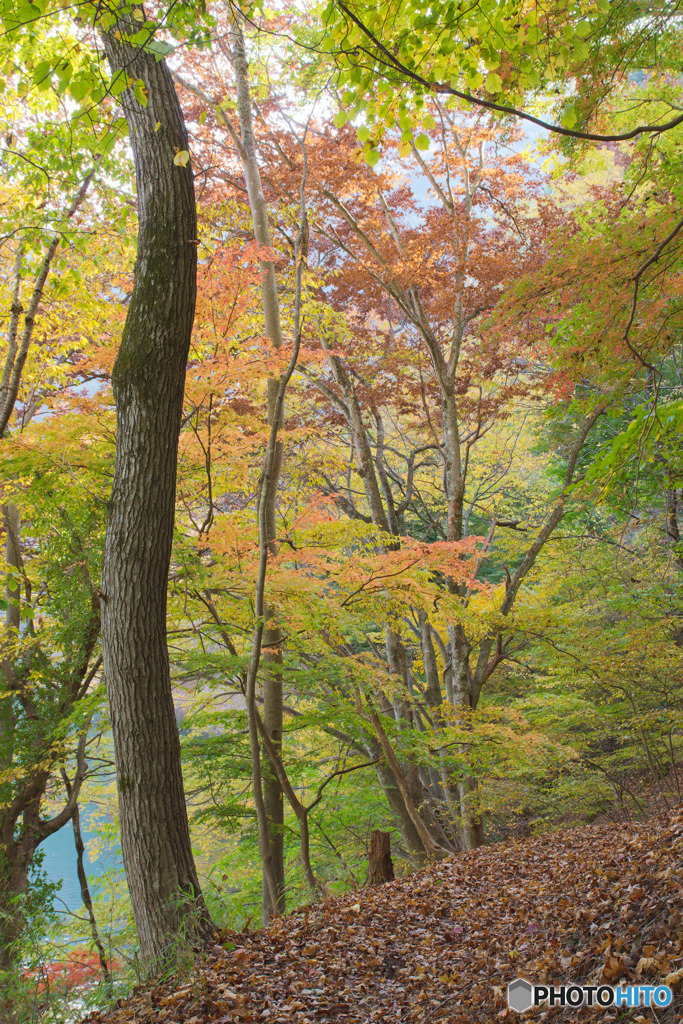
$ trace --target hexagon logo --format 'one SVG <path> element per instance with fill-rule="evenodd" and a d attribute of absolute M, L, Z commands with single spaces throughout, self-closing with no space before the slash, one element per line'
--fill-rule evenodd
<path fill-rule="evenodd" d="M 520 1013 L 530 1009 L 533 1005 L 533 988 L 531 984 L 524 979 L 519 978 L 508 984 L 508 1004 L 510 1008 Z"/>

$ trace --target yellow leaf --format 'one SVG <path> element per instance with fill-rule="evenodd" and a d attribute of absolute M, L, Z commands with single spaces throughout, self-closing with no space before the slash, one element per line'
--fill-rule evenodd
<path fill-rule="evenodd" d="M 502 91 L 502 81 L 500 77 L 497 73 L 493 72 L 487 76 L 485 83 L 485 87 L 488 92 L 493 94 Z"/>
<path fill-rule="evenodd" d="M 175 156 L 173 161 L 175 165 L 183 167 L 187 166 L 190 158 L 190 153 L 186 150 L 180 150 Z"/>

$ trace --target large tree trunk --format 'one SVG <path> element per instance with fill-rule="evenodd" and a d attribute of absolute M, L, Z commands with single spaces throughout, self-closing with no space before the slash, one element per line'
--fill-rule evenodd
<path fill-rule="evenodd" d="M 112 378 L 118 418 L 115 473 L 104 549 L 102 639 L 104 670 L 111 711 L 117 776 L 123 857 L 143 962 L 150 967 L 166 960 L 180 937 L 208 936 L 211 928 L 193 861 L 181 768 L 180 744 L 172 696 L 166 629 L 167 585 L 174 524 L 177 457 L 187 359 L 195 310 L 197 225 L 192 167 L 173 164 L 175 154 L 189 149 L 181 108 L 166 63 L 120 39 L 134 22 L 128 14 L 102 36 L 111 69 L 144 82 L 148 105 L 142 106 L 129 89 L 121 95 L 135 160 L 139 217 L 138 253 L 132 297 Z"/>

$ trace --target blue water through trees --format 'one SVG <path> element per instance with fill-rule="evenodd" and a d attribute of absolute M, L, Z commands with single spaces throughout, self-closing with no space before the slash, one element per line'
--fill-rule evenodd
<path fill-rule="evenodd" d="M 61 883 L 61 889 L 58 895 L 57 908 L 66 909 L 77 914 L 82 905 L 80 885 L 77 875 L 77 864 L 73 830 L 70 823 L 51 836 L 39 848 L 44 852 L 43 870 L 51 882 Z M 118 865 L 119 859 L 117 852 L 112 846 L 108 848 L 89 825 L 89 808 L 86 806 L 81 809 L 81 831 L 86 851 L 84 862 L 92 897 L 95 898 L 98 888 L 98 879 L 109 869 Z"/>

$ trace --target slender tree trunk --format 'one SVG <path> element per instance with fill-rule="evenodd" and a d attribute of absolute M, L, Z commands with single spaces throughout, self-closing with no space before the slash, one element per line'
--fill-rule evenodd
<path fill-rule="evenodd" d="M 33 337 L 36 319 L 50 269 L 62 238 L 62 234 L 56 234 L 50 242 L 33 285 L 27 309 L 23 308 L 21 301 L 22 267 L 25 253 L 23 243 L 18 245 L 14 272 L 15 276 L 8 334 L 8 347 L 0 383 L 0 437 L 4 436 L 18 396 L 23 371 Z M 65 220 L 71 220 L 83 204 L 95 172 L 94 167 L 86 176 L 72 203 L 65 214 Z M 23 313 L 24 317 L 23 331 L 19 332 L 20 319 Z"/>
<path fill-rule="evenodd" d="M 273 908 L 267 885 L 262 885 L 262 916 L 264 922 L 278 913 L 284 913 L 286 907 L 284 848 L 284 798 L 282 788 L 270 759 L 265 755 L 263 770 L 263 787 L 265 811 L 269 827 L 271 844 L 272 870 L 275 877 L 277 890 L 277 904 Z M 278 626 L 264 631 L 263 670 L 263 721 L 278 754 L 282 756 L 283 738 L 283 686 L 282 673 L 283 663 L 281 645 L 283 636 Z M 265 614 L 270 617 L 274 611 L 268 606 Z"/>
<path fill-rule="evenodd" d="M 80 827 L 80 813 L 78 804 L 76 804 L 72 820 L 75 847 L 77 856 L 77 876 L 80 884 L 82 901 L 87 911 L 90 924 L 91 935 L 97 950 L 107 995 L 111 998 L 112 992 L 112 977 L 106 957 L 105 949 L 100 936 L 91 896 L 84 862 L 85 848 Z"/>
<path fill-rule="evenodd" d="M 13 974 L 17 968 L 18 944 L 24 924 L 22 901 L 28 890 L 29 873 L 37 848 L 49 832 L 33 827 L 35 819 L 40 825 L 40 804 L 50 779 L 49 772 L 37 769 L 24 788 L 31 793 L 30 802 L 24 813 L 23 830 L 17 835 L 21 812 L 16 810 L 17 802 L 11 799 L 12 784 L 0 785 L 0 942 L 0 1018 L 8 1024 L 16 1018 L 4 991 L 3 973 Z M 18 242 L 14 270 L 14 282 L 7 337 L 7 349 L 0 379 L 0 440 L 4 438 L 17 400 L 46 282 L 62 237 L 59 233 L 51 239 L 36 276 L 26 310 L 21 301 L 25 249 L 22 242 Z M 4 636 L 0 642 L 0 684 L 4 690 L 15 688 L 16 681 L 10 647 L 21 625 L 20 587 L 16 580 L 8 584 Z M 6 698 L 0 701 L 0 772 L 9 771 L 13 761 L 16 725 L 13 701 Z M 20 544 L 21 518 L 18 506 L 11 504 L 2 507 L 6 538 L 6 565 L 18 571 L 22 568 Z M 82 206 L 94 174 L 94 169 L 87 174 L 65 216 L 69 221 Z"/>
<path fill-rule="evenodd" d="M 462 539 L 464 491 L 465 485 L 462 469 L 457 403 L 453 391 L 453 384 L 442 385 L 442 413 L 447 509 L 447 539 L 453 543 Z"/>
<path fill-rule="evenodd" d="M 443 699 L 436 656 L 432 639 L 431 627 L 427 613 L 421 610 L 419 614 L 420 635 L 426 683 L 426 703 L 432 710 L 436 726 L 439 731 L 444 730 L 445 724 L 442 708 Z M 455 790 L 448 765 L 448 750 L 444 747 L 439 750 L 440 764 L 440 780 L 448 813 L 451 818 L 459 813 L 459 797 Z"/>
<path fill-rule="evenodd" d="M 415 862 L 421 865 L 429 861 L 429 855 L 422 840 L 408 811 L 393 771 L 385 758 L 377 762 L 376 769 L 377 777 L 389 805 L 397 820 L 397 824 L 407 850 Z M 369 741 L 364 743 L 370 757 L 376 758 L 382 750 L 380 744 Z"/>
<path fill-rule="evenodd" d="M 449 626 L 449 637 L 451 657 L 453 705 L 458 715 L 458 725 L 465 731 L 470 731 L 472 726 L 471 719 L 473 708 L 471 697 L 470 645 L 461 625 L 452 622 Z M 462 743 L 459 747 L 459 752 L 463 762 L 467 767 L 456 785 L 461 835 L 461 844 L 464 850 L 471 850 L 483 844 L 484 839 L 483 826 L 477 807 L 477 780 L 474 774 L 468 770 L 471 757 L 470 744 Z"/>
<path fill-rule="evenodd" d="M 81 891 L 81 898 L 88 914 L 92 939 L 97 950 L 105 986 L 105 993 L 109 999 L 112 995 L 112 977 L 106 957 L 105 949 L 100 936 L 91 896 L 85 864 L 85 848 L 80 825 L 80 809 L 77 801 L 73 810 L 72 825 L 76 855 L 77 875 Z M 71 797 L 72 787 L 66 771 L 62 769 L 62 776 L 68 797 Z"/>
<path fill-rule="evenodd" d="M 439 830 L 441 834 L 438 839 L 434 839 L 429 829 L 419 814 L 411 793 L 410 785 L 387 736 L 379 716 L 369 700 L 370 710 L 366 717 L 372 724 L 382 749 L 402 797 L 407 812 L 418 835 L 427 858 L 440 858 L 453 851 L 449 847 L 442 845 L 441 839 L 444 835 L 443 830 Z"/>
<path fill-rule="evenodd" d="M 240 137 L 234 136 L 245 175 L 255 240 L 261 247 L 272 249 L 267 206 L 262 186 L 254 132 L 247 57 L 244 35 L 239 17 L 233 13 L 231 17 L 232 55 L 236 82 Z M 268 884 L 262 884 L 262 916 L 264 921 L 286 909 L 284 858 L 284 795 L 274 766 L 266 757 L 262 772 L 264 806 L 269 829 L 270 869 L 277 887 L 277 904 L 273 905 Z M 270 624 L 263 634 L 262 672 L 263 700 L 263 721 L 278 755 L 282 754 L 283 721 L 282 634 L 279 625 L 274 621 L 275 610 L 266 604 L 265 615 Z M 283 342 L 277 286 L 273 259 L 261 261 L 261 290 L 266 336 L 275 349 L 281 348 Z M 277 553 L 276 536 L 276 504 L 278 484 L 283 464 L 284 446 L 282 440 L 277 440 L 265 515 L 267 538 L 272 556 Z M 268 382 L 267 409 L 269 426 L 273 426 L 279 379 L 271 378 Z"/>
<path fill-rule="evenodd" d="M 174 165 L 174 155 L 189 148 L 181 109 L 166 62 L 121 40 L 137 24 L 129 13 L 102 36 L 110 67 L 144 83 L 148 105 L 142 106 L 129 89 L 121 95 L 135 161 L 139 216 L 138 252 L 132 297 L 112 378 L 117 411 L 117 438 L 115 472 L 104 550 L 102 637 L 104 672 L 111 710 L 116 765 L 123 856 L 143 962 L 150 968 L 165 961 L 180 938 L 208 937 L 213 929 L 201 893 L 192 854 L 181 767 L 180 744 L 172 695 L 166 629 L 167 585 L 174 525 L 178 437 L 182 413 L 186 366 L 195 309 L 197 222 L 191 165 Z"/>
<path fill-rule="evenodd" d="M 668 545 L 672 548 L 680 544 L 681 539 L 680 528 L 680 511 L 681 501 L 677 489 L 665 489 L 665 506 L 666 518 L 665 529 Z M 674 551 L 674 561 L 678 568 L 683 568 L 683 555 L 679 551 Z"/>
<path fill-rule="evenodd" d="M 449 541 L 455 542 L 461 540 L 463 535 L 463 508 L 465 488 L 459 431 L 458 411 L 452 384 L 442 387 L 442 407 L 447 507 L 447 536 Z M 451 683 L 453 706 L 460 714 L 460 727 L 466 730 L 471 729 L 472 704 L 470 691 L 472 674 L 470 664 L 471 647 L 462 626 L 454 621 L 448 627 L 451 659 Z M 460 822 L 461 842 L 463 849 L 472 850 L 484 842 L 483 825 L 476 806 L 478 783 L 473 774 L 467 770 L 457 784 L 457 798 Z M 462 744 L 459 749 L 464 764 L 468 764 L 470 757 L 469 744 Z M 449 590 L 464 596 L 462 588 L 449 579 Z"/>
<path fill-rule="evenodd" d="M 362 480 L 372 522 L 380 530 L 397 538 L 386 545 L 390 548 L 399 546 L 395 513 L 390 524 L 382 495 L 383 489 L 388 503 L 388 480 L 381 490 L 382 465 L 379 450 L 377 458 L 373 458 L 371 446 L 355 388 L 342 360 L 328 348 L 323 335 L 321 340 L 334 376 L 344 398 L 343 413 L 350 428 L 357 460 L 357 469 Z M 410 853 L 420 863 L 424 862 L 429 856 L 409 809 L 405 804 L 401 785 L 389 763 L 379 762 L 376 769 L 379 780 L 392 811 L 396 814 L 402 836 Z M 424 798 L 428 794 L 421 782 L 417 766 L 409 762 L 400 768 L 413 806 L 419 809 L 420 817 L 429 829 L 436 845 L 446 844 L 450 841 L 428 802 Z M 403 692 L 407 692 L 407 671 L 405 650 L 400 635 L 390 628 L 385 628 L 385 650 L 389 672 L 401 679 Z M 377 697 L 382 714 L 392 714 L 393 710 L 409 724 L 406 702 L 400 701 L 394 710 L 384 694 L 379 693 Z M 368 753 L 374 757 L 380 748 L 366 742 Z M 379 433 L 381 421 L 379 415 L 375 413 Z"/>

